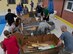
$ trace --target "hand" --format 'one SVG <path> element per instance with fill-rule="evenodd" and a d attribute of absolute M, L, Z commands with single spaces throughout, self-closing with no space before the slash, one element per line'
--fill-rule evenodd
<path fill-rule="evenodd" d="M 62 40 L 59 40 L 58 44 L 55 46 L 61 46 L 62 42 Z"/>

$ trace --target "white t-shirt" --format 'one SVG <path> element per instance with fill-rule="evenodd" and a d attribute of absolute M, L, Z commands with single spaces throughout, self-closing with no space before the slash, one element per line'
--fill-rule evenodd
<path fill-rule="evenodd" d="M 12 32 L 15 27 L 15 26 L 14 22 L 10 27 L 9 25 L 9 31 Z"/>

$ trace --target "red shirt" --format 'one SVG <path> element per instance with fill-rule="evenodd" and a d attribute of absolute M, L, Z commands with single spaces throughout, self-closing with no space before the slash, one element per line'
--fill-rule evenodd
<path fill-rule="evenodd" d="M 19 53 L 19 49 L 17 41 L 15 36 L 12 36 L 8 38 L 5 38 L 2 44 L 3 44 L 3 48 L 6 53 L 7 50 L 7 54 L 18 54 Z"/>

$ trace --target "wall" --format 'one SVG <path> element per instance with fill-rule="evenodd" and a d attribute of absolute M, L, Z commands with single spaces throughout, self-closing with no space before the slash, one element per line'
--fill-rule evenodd
<path fill-rule="evenodd" d="M 63 7 L 63 0 L 53 0 L 54 5 L 54 9 L 57 11 L 57 15 L 60 16 L 61 16 L 61 12 Z M 73 13 L 65 10 L 63 10 L 62 14 L 62 18 L 68 21 L 73 24 Z M 48 0 L 44 0 L 43 2 L 44 6 L 48 6 Z"/>
<path fill-rule="evenodd" d="M 48 0 L 43 0 L 43 4 L 46 8 L 48 5 Z"/>
<path fill-rule="evenodd" d="M 62 18 L 68 21 L 73 24 L 73 13 L 65 10 L 63 10 Z"/>
<path fill-rule="evenodd" d="M 16 4 L 9 4 L 11 5 L 7 6 L 7 0 L 1 0 L 0 3 L 0 11 L 1 13 L 7 11 L 8 8 L 11 8 L 13 11 L 15 9 L 17 4 L 20 3 L 20 0 L 16 0 Z M 27 5 L 27 6 L 30 10 L 30 4 L 31 0 L 28 0 L 28 4 L 23 4 L 26 5 Z M 36 7 L 38 0 L 32 0 L 34 1 L 34 5 L 36 6 L 33 7 Z"/>
<path fill-rule="evenodd" d="M 60 16 L 61 16 L 61 13 L 63 4 L 63 0 L 54 0 L 53 4 L 54 2 L 54 8 L 57 12 L 57 15 Z"/>
<path fill-rule="evenodd" d="M 54 7 L 56 11 L 57 9 L 57 15 L 60 16 L 61 16 L 62 7 L 63 7 L 63 0 L 54 0 Z M 72 19 L 73 17 L 73 13 L 65 10 L 63 9 L 62 18 L 68 21 L 73 24 L 73 19 Z"/>
<path fill-rule="evenodd" d="M 57 12 L 57 15 L 60 16 L 61 14 L 63 4 L 63 0 L 53 0 L 54 6 L 54 10 L 58 11 Z M 43 2 L 44 6 L 48 7 L 48 0 L 44 0 Z"/>

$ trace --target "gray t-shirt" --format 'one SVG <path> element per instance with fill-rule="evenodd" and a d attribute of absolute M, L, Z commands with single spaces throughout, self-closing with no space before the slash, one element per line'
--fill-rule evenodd
<path fill-rule="evenodd" d="M 38 27 L 38 31 L 39 30 L 43 32 L 45 31 L 45 28 L 49 29 L 48 28 L 50 29 L 51 27 L 51 25 L 50 25 L 46 22 L 40 22 Z"/>
<path fill-rule="evenodd" d="M 67 31 L 68 32 L 61 33 L 63 34 L 59 37 L 64 41 L 65 49 L 65 50 L 73 52 L 73 37 L 71 33 Z"/>

